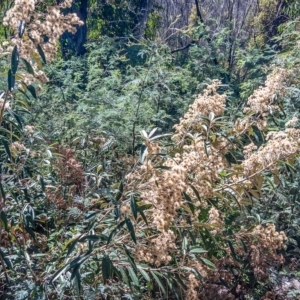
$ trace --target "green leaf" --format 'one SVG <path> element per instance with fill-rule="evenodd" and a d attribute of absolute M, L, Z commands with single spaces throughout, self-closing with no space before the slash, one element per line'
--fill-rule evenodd
<path fill-rule="evenodd" d="M 5 202 L 6 200 L 6 193 L 5 192 L 2 184 L 0 180 L 0 189 L 1 195 L 4 200 Z"/>
<path fill-rule="evenodd" d="M 17 122 L 21 130 L 23 129 L 23 124 L 21 120 L 21 117 L 16 113 L 10 109 L 7 109 L 7 111 Z"/>
<path fill-rule="evenodd" d="M 189 195 L 184 192 L 183 191 L 183 195 L 186 200 L 188 205 L 190 209 L 193 214 L 195 213 L 195 207 Z"/>
<path fill-rule="evenodd" d="M 53 284 L 54 281 L 68 269 L 69 265 L 70 264 L 68 264 L 64 266 L 57 271 L 55 273 L 50 280 L 50 284 Z"/>
<path fill-rule="evenodd" d="M 79 268 L 80 267 L 76 268 L 74 276 L 74 282 L 77 294 L 80 295 L 81 293 L 81 277 L 79 272 Z"/>
<path fill-rule="evenodd" d="M 164 286 L 156 274 L 156 272 L 154 271 L 150 271 L 154 279 L 164 294 L 167 295 L 167 293 L 164 287 Z"/>
<path fill-rule="evenodd" d="M 144 270 L 138 266 L 138 269 L 141 274 L 147 282 L 151 282 L 151 278 L 150 277 L 145 270 Z"/>
<path fill-rule="evenodd" d="M 192 273 L 201 281 L 203 280 L 203 278 L 199 272 L 192 268 L 188 267 L 182 267 L 181 269 L 189 272 Z"/>
<path fill-rule="evenodd" d="M 41 187 L 43 192 L 45 192 L 45 187 L 46 187 L 43 177 L 40 177 L 40 181 Z"/>
<path fill-rule="evenodd" d="M 33 75 L 35 74 L 32 66 L 31 65 L 26 59 L 22 58 L 21 59 L 24 65 L 26 70 L 29 74 Z"/>
<path fill-rule="evenodd" d="M 1 211 L 0 216 L 2 223 L 3 228 L 8 232 L 8 222 L 6 214 L 4 211 Z"/>
<path fill-rule="evenodd" d="M 136 287 L 139 287 L 139 282 L 138 278 L 135 273 L 132 267 L 128 267 L 128 269 L 129 275 L 132 281 Z"/>
<path fill-rule="evenodd" d="M 131 255 L 131 254 L 126 247 L 126 245 L 123 245 L 123 247 L 127 256 L 129 262 L 135 271 L 138 272 L 138 270 L 133 258 Z"/>
<path fill-rule="evenodd" d="M 132 213 L 135 219 L 137 219 L 138 208 L 136 203 L 135 198 L 133 194 L 131 194 L 130 197 L 130 204 Z"/>
<path fill-rule="evenodd" d="M 81 236 L 77 237 L 73 242 L 72 241 L 68 248 L 67 257 L 71 254 L 75 247 L 78 241 Z"/>
<path fill-rule="evenodd" d="M 12 74 L 16 74 L 18 68 L 19 60 L 19 54 L 18 47 L 19 46 L 15 45 L 12 52 L 11 61 L 11 70 Z"/>
<path fill-rule="evenodd" d="M 76 258 L 71 262 L 70 261 L 69 269 L 73 268 L 77 265 L 81 265 L 82 264 L 88 259 L 91 254 L 91 252 L 86 252 L 86 253 Z"/>
<path fill-rule="evenodd" d="M 108 279 L 112 277 L 113 265 L 108 255 L 105 254 L 102 259 L 102 273 L 104 284 L 105 284 Z"/>
<path fill-rule="evenodd" d="M 182 250 L 184 255 L 185 255 L 188 247 L 188 241 L 187 237 L 184 236 L 183 238 L 182 245 Z"/>
<path fill-rule="evenodd" d="M 201 199 L 199 193 L 196 188 L 192 185 L 190 185 L 190 186 L 194 192 L 198 200 L 201 201 Z"/>
<path fill-rule="evenodd" d="M 213 268 L 215 268 L 215 265 L 209 260 L 205 258 L 203 258 L 201 257 L 200 259 L 204 264 Z"/>
<path fill-rule="evenodd" d="M 204 146 L 205 152 L 208 158 L 210 154 L 210 148 L 211 150 L 210 143 L 211 142 L 205 141 L 204 142 Z"/>
<path fill-rule="evenodd" d="M 38 44 L 37 47 L 38 52 L 43 62 L 43 64 L 44 64 L 48 63 L 46 62 L 46 58 L 43 50 L 41 46 Z"/>
<path fill-rule="evenodd" d="M 118 269 L 121 274 L 122 278 L 123 281 L 129 286 L 130 286 L 130 282 L 128 277 L 123 267 L 119 266 L 118 265 Z"/>
<path fill-rule="evenodd" d="M 130 233 L 131 237 L 134 242 L 135 243 L 136 243 L 136 239 L 135 232 L 133 225 L 130 219 L 126 216 L 125 219 L 127 227 Z"/>
<path fill-rule="evenodd" d="M 107 242 L 107 246 L 111 241 L 111 240 L 115 234 L 116 234 L 118 230 L 124 226 L 125 222 L 125 220 L 124 220 L 118 224 L 112 231 L 109 236 Z"/>
<path fill-rule="evenodd" d="M 19 38 L 22 38 L 25 30 L 25 22 L 24 20 L 20 20 L 18 26 L 18 34 Z"/>
<path fill-rule="evenodd" d="M 236 261 L 241 262 L 241 261 L 238 257 L 233 246 L 232 242 L 229 240 L 228 239 L 228 243 L 233 257 Z"/>
<path fill-rule="evenodd" d="M 15 76 L 11 70 L 11 68 L 8 72 L 8 85 L 9 91 L 13 91 L 15 84 Z"/>
<path fill-rule="evenodd" d="M 146 217 L 144 213 L 145 208 L 146 209 L 148 209 L 152 206 L 148 207 L 147 205 L 143 205 L 138 207 L 138 211 L 146 224 L 148 226 L 147 218 Z"/>
<path fill-rule="evenodd" d="M 151 138 L 153 135 L 154 137 L 154 135 L 158 128 L 156 126 L 155 128 L 150 131 L 152 132 L 150 132 L 148 137 Z"/>
<path fill-rule="evenodd" d="M 118 202 L 122 196 L 124 188 L 123 181 L 121 181 L 119 185 L 119 190 L 115 198 L 116 201 Z"/>
<path fill-rule="evenodd" d="M 248 253 L 248 248 L 244 241 L 242 239 L 241 242 L 243 246 L 244 252 L 247 253 Z"/>
<path fill-rule="evenodd" d="M 27 85 L 27 88 L 31 95 L 36 99 L 37 99 L 37 96 L 35 88 L 33 85 L 29 85 L 28 87 Z"/>
<path fill-rule="evenodd" d="M 206 253 L 207 251 L 199 247 L 193 247 L 188 251 L 191 253 L 197 254 Z"/>
<path fill-rule="evenodd" d="M 79 272 L 79 270 L 81 266 L 82 265 L 76 265 L 73 269 L 71 275 L 70 280 L 73 280 L 76 275 L 77 272 Z"/>
<path fill-rule="evenodd" d="M 146 156 L 148 152 L 147 148 L 148 149 L 146 145 L 142 145 L 140 149 L 140 160 L 141 164 L 143 164 L 145 160 Z"/>
<path fill-rule="evenodd" d="M 101 236 L 95 235 L 88 235 L 83 237 L 82 237 L 77 241 L 82 242 L 91 241 L 95 242 L 101 240 Z"/>
<path fill-rule="evenodd" d="M 7 257 L 5 255 L 1 249 L 0 250 L 0 255 L 4 261 L 8 269 L 12 270 L 13 268 L 13 266 L 10 259 Z"/>

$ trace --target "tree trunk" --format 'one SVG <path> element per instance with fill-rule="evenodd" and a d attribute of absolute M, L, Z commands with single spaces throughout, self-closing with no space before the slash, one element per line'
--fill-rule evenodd
<path fill-rule="evenodd" d="M 136 25 L 134 31 L 134 37 L 139 40 L 140 39 L 144 36 L 146 25 L 150 14 L 154 4 L 154 0 L 140 0 L 139 7 L 136 18 Z"/>

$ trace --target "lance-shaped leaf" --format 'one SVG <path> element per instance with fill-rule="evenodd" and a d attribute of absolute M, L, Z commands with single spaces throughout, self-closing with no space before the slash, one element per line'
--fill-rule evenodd
<path fill-rule="evenodd" d="M 32 66 L 31 65 L 26 59 L 22 58 L 21 59 L 21 60 L 23 63 L 27 72 L 32 75 L 34 75 L 34 71 Z"/>
<path fill-rule="evenodd" d="M 126 272 L 123 267 L 119 266 L 118 265 L 118 270 L 121 276 L 121 278 L 120 279 L 124 281 L 128 286 L 131 286 L 130 283 L 129 279 L 126 273 Z"/>
<path fill-rule="evenodd" d="M 126 245 L 123 245 L 123 247 L 128 258 L 128 260 L 131 265 L 136 272 L 138 272 L 138 270 L 133 258 L 131 255 L 131 254 L 126 247 Z"/>
<path fill-rule="evenodd" d="M 5 192 L 2 184 L 0 180 L 0 189 L 1 195 L 4 200 L 5 202 L 6 200 L 6 193 Z"/>
<path fill-rule="evenodd" d="M 82 294 L 81 293 L 81 277 L 79 271 L 79 267 L 77 268 L 75 270 L 75 267 L 73 271 L 74 275 L 74 279 L 73 282 L 74 282 L 77 294 L 78 295 Z"/>
<path fill-rule="evenodd" d="M 2 225 L 7 232 L 8 230 L 8 223 L 6 213 L 3 211 L 1 211 L 0 216 L 2 223 Z"/>
<path fill-rule="evenodd" d="M 19 55 L 18 46 L 14 46 L 12 53 L 11 60 L 11 71 L 14 75 L 17 71 L 19 62 Z"/>
<path fill-rule="evenodd" d="M 46 57 L 42 48 L 38 43 L 37 48 L 38 52 L 43 62 L 43 64 L 44 64 L 48 63 L 46 61 Z"/>
<path fill-rule="evenodd" d="M 131 195 L 130 198 L 130 204 L 132 213 L 135 219 L 137 219 L 138 207 L 136 203 L 136 201 L 134 195 Z"/>
<path fill-rule="evenodd" d="M 10 91 L 13 91 L 15 84 L 15 76 L 12 71 L 11 68 L 8 72 L 8 87 Z"/>
<path fill-rule="evenodd" d="M 197 254 L 206 253 L 207 251 L 201 248 L 196 246 L 197 247 L 191 247 L 189 251 L 191 253 Z"/>
<path fill-rule="evenodd" d="M 27 85 L 27 88 L 31 95 L 36 99 L 37 99 L 37 96 L 35 87 L 33 85 L 29 85 L 28 87 Z"/>
<path fill-rule="evenodd" d="M 6 140 L 3 139 L 1 140 L 4 147 L 9 160 L 11 159 L 11 154 L 9 146 Z"/>
<path fill-rule="evenodd" d="M 23 124 L 20 116 L 16 113 L 10 109 L 7 109 L 7 111 L 17 122 L 21 130 L 23 129 Z"/>
<path fill-rule="evenodd" d="M 107 240 L 107 246 L 111 241 L 111 240 L 115 234 L 116 234 L 118 230 L 124 226 L 125 222 L 125 220 L 124 220 L 118 224 L 112 231 L 109 236 Z"/>
<path fill-rule="evenodd" d="M 237 255 L 232 243 L 229 239 L 228 242 L 228 243 L 233 257 L 236 261 L 241 262 L 241 261 Z"/>
<path fill-rule="evenodd" d="M 69 264 L 68 264 L 64 266 L 57 271 L 55 273 L 50 280 L 50 284 L 53 284 L 53 282 L 67 270 L 69 266 Z"/>
<path fill-rule="evenodd" d="M 166 295 L 167 293 L 164 286 L 160 280 L 157 275 L 159 273 L 152 271 L 151 272 L 151 273 L 154 279 L 160 288 L 162 292 Z"/>
<path fill-rule="evenodd" d="M 18 29 L 18 34 L 19 38 L 22 38 L 23 35 L 25 30 L 25 22 L 24 20 L 20 20 L 19 22 Z"/>
<path fill-rule="evenodd" d="M 128 267 L 128 272 L 131 279 L 134 285 L 137 287 L 139 286 L 139 282 L 138 278 L 135 273 L 133 269 L 134 268 Z"/>
<path fill-rule="evenodd" d="M 0 255 L 4 261 L 8 269 L 13 269 L 13 266 L 9 258 L 6 256 L 5 255 L 1 249 L 0 250 Z"/>
<path fill-rule="evenodd" d="M 116 201 L 119 201 L 122 196 L 124 188 L 124 185 L 122 180 L 119 185 L 119 189 L 117 194 L 115 198 Z"/>
<path fill-rule="evenodd" d="M 147 272 L 139 266 L 138 265 L 138 269 L 141 274 L 147 282 L 151 282 L 151 279 Z"/>
<path fill-rule="evenodd" d="M 113 269 L 113 265 L 108 255 L 105 254 L 102 259 L 102 274 L 104 283 L 106 283 L 107 280 L 112 277 Z"/>
<path fill-rule="evenodd" d="M 146 145 L 142 145 L 140 149 L 140 160 L 141 164 L 143 164 L 148 153 L 148 149 Z"/>
<path fill-rule="evenodd" d="M 134 242 L 135 243 L 136 243 L 136 239 L 135 232 L 133 225 L 130 219 L 127 216 L 125 217 L 126 225 L 130 233 L 131 237 Z"/>
<path fill-rule="evenodd" d="M 212 267 L 210 268 L 215 268 L 215 265 L 209 260 L 205 258 L 201 257 L 200 260 L 206 265 Z"/>

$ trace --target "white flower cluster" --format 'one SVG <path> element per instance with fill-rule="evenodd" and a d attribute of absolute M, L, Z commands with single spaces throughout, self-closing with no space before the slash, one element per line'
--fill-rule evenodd
<path fill-rule="evenodd" d="M 7 48 L 7 50 L 11 50 L 17 44 L 21 56 L 31 62 L 33 56 L 36 61 L 39 56 L 37 49 L 38 44 L 41 47 L 48 61 L 53 60 L 56 56 L 57 46 L 60 36 L 66 31 L 74 33 L 76 32 L 76 25 L 82 25 L 83 23 L 76 14 L 70 14 L 64 15 L 61 11 L 62 8 L 72 7 L 72 0 L 63 0 L 60 5 L 52 6 L 47 7 L 47 12 L 45 13 L 35 9 L 44 3 L 40 0 L 15 0 L 14 5 L 11 9 L 6 12 L 6 15 L 3 20 L 3 25 L 12 28 L 14 32 L 14 36 L 7 45 L 7 43 L 2 44 L 2 47 Z M 34 81 L 35 78 L 43 82 L 48 80 L 43 72 L 39 70 L 38 65 L 34 63 L 35 76 L 28 76 L 30 77 L 29 81 Z M 19 37 L 19 29 L 23 26 L 24 28 L 24 32 L 22 37 Z"/>

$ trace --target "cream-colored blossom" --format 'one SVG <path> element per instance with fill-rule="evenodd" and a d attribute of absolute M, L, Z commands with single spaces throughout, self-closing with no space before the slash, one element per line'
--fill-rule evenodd
<path fill-rule="evenodd" d="M 247 105 L 243 112 L 247 113 L 250 112 L 256 114 L 256 124 L 260 130 L 265 129 L 267 125 L 266 118 L 269 114 L 273 114 L 274 111 L 278 110 L 277 100 L 283 95 L 285 91 L 286 81 L 288 76 L 288 72 L 284 69 L 276 69 L 269 75 L 268 75 L 264 85 L 255 90 L 253 94 L 248 98 Z"/>
<path fill-rule="evenodd" d="M 76 14 L 70 14 L 64 15 L 60 10 L 64 8 L 71 7 L 72 1 L 68 0 L 62 1 L 60 5 L 52 6 L 47 6 L 47 13 L 40 12 L 36 10 L 37 6 L 44 3 L 40 0 L 15 0 L 13 7 L 7 11 L 3 21 L 3 25 L 8 26 L 14 31 L 14 36 L 9 43 L 4 43 L 1 45 L 9 50 L 13 46 L 17 45 L 19 50 L 20 56 L 24 58 L 33 64 L 35 72 L 35 76 L 30 75 L 30 78 L 27 78 L 27 84 L 37 79 L 43 82 L 47 79 L 42 71 L 39 71 L 37 60 L 32 61 L 32 55 L 36 58 L 40 56 L 37 50 L 38 44 L 42 49 L 48 61 L 52 61 L 56 56 L 58 42 L 61 35 L 66 31 L 74 33 L 76 32 L 76 25 L 82 25 L 83 23 Z M 18 34 L 20 25 L 23 21 L 24 25 L 24 33 L 21 39 Z"/>
<path fill-rule="evenodd" d="M 12 143 L 11 142 L 10 148 L 13 150 L 22 151 L 26 151 L 26 147 L 21 143 L 17 141 Z"/>
<path fill-rule="evenodd" d="M 26 125 L 25 127 L 25 131 L 29 133 L 30 134 L 34 133 L 35 127 L 34 126 Z"/>

